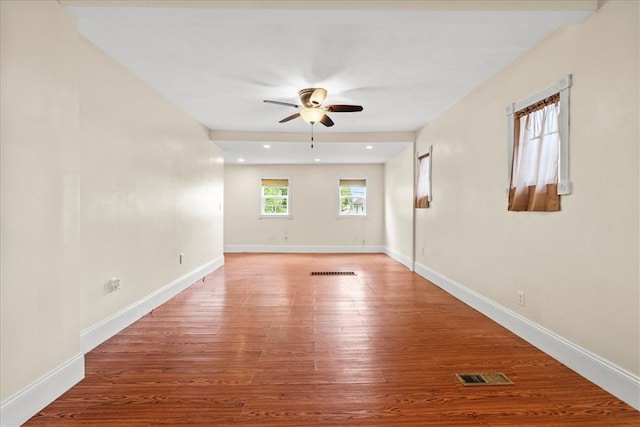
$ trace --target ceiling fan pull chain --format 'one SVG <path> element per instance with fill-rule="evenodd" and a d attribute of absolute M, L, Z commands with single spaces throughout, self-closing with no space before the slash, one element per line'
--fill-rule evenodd
<path fill-rule="evenodd" d="M 312 123 L 311 126 L 311 148 L 315 147 L 314 146 L 314 137 L 313 133 L 314 127 L 314 123 Z"/>

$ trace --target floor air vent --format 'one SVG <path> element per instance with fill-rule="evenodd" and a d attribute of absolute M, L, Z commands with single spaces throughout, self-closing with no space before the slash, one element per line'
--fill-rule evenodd
<path fill-rule="evenodd" d="M 488 373 L 467 373 L 455 374 L 462 384 L 466 386 L 474 386 L 497 385 L 509 385 L 514 383 L 506 376 L 502 373 L 494 372 Z"/>
<path fill-rule="evenodd" d="M 355 272 L 351 271 L 328 271 L 324 272 L 311 272 L 310 276 L 356 276 Z"/>

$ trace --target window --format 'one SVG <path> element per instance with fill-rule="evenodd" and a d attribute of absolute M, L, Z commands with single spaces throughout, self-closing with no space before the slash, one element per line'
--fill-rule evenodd
<path fill-rule="evenodd" d="M 290 194 L 289 179 L 261 179 L 261 215 L 266 216 L 290 216 Z"/>
<path fill-rule="evenodd" d="M 362 216 L 366 215 L 366 179 L 339 179 L 339 216 Z"/>
<path fill-rule="evenodd" d="M 509 192 L 508 211 L 560 211 L 560 195 L 570 194 L 571 188 L 568 176 L 569 96 L 570 76 L 567 76 L 556 85 L 522 102 L 510 105 L 507 110 L 509 133 Z"/>
<path fill-rule="evenodd" d="M 416 208 L 428 208 L 431 200 L 431 159 L 432 147 L 430 147 L 426 153 L 417 153 L 416 178 L 416 184 L 414 206 Z"/>

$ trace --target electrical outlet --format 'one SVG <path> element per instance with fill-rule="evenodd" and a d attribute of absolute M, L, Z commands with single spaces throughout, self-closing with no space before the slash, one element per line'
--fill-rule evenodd
<path fill-rule="evenodd" d="M 110 278 L 107 284 L 106 288 L 108 292 L 112 292 L 120 289 L 120 280 L 121 279 L 113 277 L 115 278 Z"/>
<path fill-rule="evenodd" d="M 517 291 L 517 301 L 518 305 L 523 306 L 525 305 L 525 295 L 523 291 Z"/>

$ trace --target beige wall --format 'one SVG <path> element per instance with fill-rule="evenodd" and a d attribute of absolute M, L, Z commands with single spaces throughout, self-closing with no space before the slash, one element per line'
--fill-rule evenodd
<path fill-rule="evenodd" d="M 384 198 L 384 165 L 245 165 L 237 166 L 227 165 L 224 172 L 225 197 L 224 243 L 226 248 L 253 246 L 264 246 L 347 247 L 361 247 L 366 247 L 383 245 Z M 291 178 L 291 195 L 292 219 L 259 219 L 260 207 L 260 178 Z M 367 178 L 367 218 L 338 219 L 337 194 L 338 178 Z"/>
<path fill-rule="evenodd" d="M 82 326 L 86 328 L 147 295 L 173 280 L 222 255 L 222 190 L 223 168 L 221 151 L 209 140 L 207 131 L 116 63 L 88 41 L 80 39 L 81 135 L 81 279 L 83 290 L 83 306 Z M 110 277 L 120 277 L 122 290 L 104 295 L 104 286 Z M 184 253 L 184 264 L 179 264 L 179 253 Z"/>
<path fill-rule="evenodd" d="M 78 134 L 77 31 L 74 19 L 55 2 L 2 2 L 0 6 L 0 103 L 1 184 L 0 325 L 1 330 L 0 349 L 1 395 L 2 400 L 42 375 L 80 352 L 79 274 L 77 269 L 79 241 L 79 140 Z"/>
<path fill-rule="evenodd" d="M 387 253 L 412 269 L 413 253 L 413 219 L 414 211 L 413 207 L 414 185 L 414 148 L 411 144 L 405 149 L 385 164 L 385 224 L 384 228 L 385 236 L 385 246 Z"/>
<path fill-rule="evenodd" d="M 639 124 L 639 3 L 634 1 L 612 1 L 581 24 L 560 30 L 523 55 L 446 112 L 422 128 L 418 137 L 418 151 L 433 143 L 433 208 L 417 211 L 416 247 L 425 247 L 425 254 L 416 256 L 418 262 L 635 374 L 640 374 L 639 203 L 640 190 L 638 166 Z M 524 99 L 549 86 L 569 72 L 573 77 L 571 96 L 571 146 L 570 169 L 575 193 L 562 197 L 562 211 L 558 213 L 506 212 L 506 130 L 505 107 L 510 103 Z M 523 308 L 516 304 L 516 290 L 525 291 L 526 303 Z"/>
<path fill-rule="evenodd" d="M 114 314 L 200 266 L 222 256 L 222 233 L 223 169 L 220 150 L 208 140 L 207 131 L 79 36 L 74 18 L 55 1 L 1 1 L 1 122 L 2 175 L 1 292 L 1 396 L 2 402 L 81 352 L 80 332 Z M 121 291 L 105 294 L 104 285 L 113 275 L 121 278 Z M 178 254 L 185 253 L 185 263 L 179 265 Z"/>

